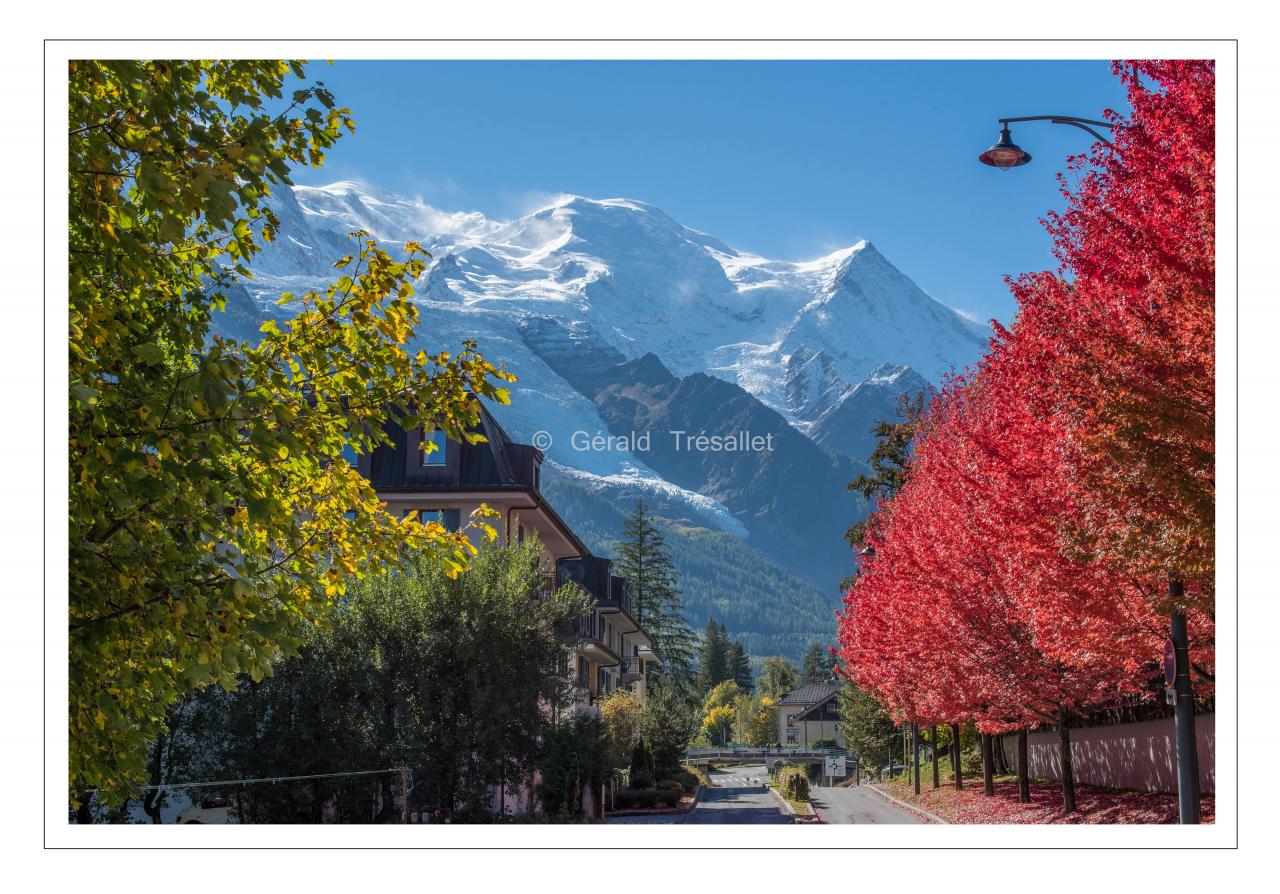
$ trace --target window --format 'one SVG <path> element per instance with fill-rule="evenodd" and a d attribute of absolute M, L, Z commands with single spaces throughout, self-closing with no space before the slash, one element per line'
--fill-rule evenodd
<path fill-rule="evenodd" d="M 359 468 L 359 457 L 355 450 L 351 445 L 348 444 L 343 446 L 341 453 L 342 458 L 353 468 Z"/>
<path fill-rule="evenodd" d="M 416 511 L 418 520 L 424 524 L 433 521 L 443 526 L 448 531 L 452 532 L 460 530 L 460 509 L 454 508 L 426 508 L 417 510 L 409 509 L 404 510 L 404 517 Z"/>
<path fill-rule="evenodd" d="M 446 462 L 446 451 L 447 439 L 443 431 L 437 429 L 429 432 L 424 429 L 422 436 L 423 445 L 420 460 L 422 466 L 443 466 Z M 435 449 L 430 452 L 425 452 L 427 443 L 435 444 Z"/>
<path fill-rule="evenodd" d="M 426 517 L 440 524 L 448 531 L 455 532 L 460 529 L 460 510 L 456 508 L 447 508 L 423 513 Z"/>

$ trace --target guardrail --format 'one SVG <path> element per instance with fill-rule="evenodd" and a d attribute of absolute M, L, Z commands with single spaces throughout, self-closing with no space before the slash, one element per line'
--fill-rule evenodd
<path fill-rule="evenodd" d="M 819 760 L 829 756 L 849 755 L 848 750 L 835 748 L 813 749 L 778 747 L 771 748 L 729 747 L 728 748 L 688 749 L 685 753 L 685 760 L 707 760 L 753 758 L 767 758 Z"/>

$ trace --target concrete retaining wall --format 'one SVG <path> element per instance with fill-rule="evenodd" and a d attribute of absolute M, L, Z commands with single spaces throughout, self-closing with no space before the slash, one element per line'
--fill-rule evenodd
<path fill-rule="evenodd" d="M 1070 729 L 1075 780 L 1083 783 L 1114 788 L 1176 793 L 1174 721 L 1172 717 L 1130 724 Z M 1034 731 L 1028 736 L 1029 768 L 1031 777 L 1061 779 L 1057 731 Z M 1202 794 L 1214 793 L 1216 780 L 1214 759 L 1215 727 L 1213 713 L 1196 716 L 1197 753 Z M 1017 735 L 1007 735 L 999 738 L 1008 764 L 1012 769 L 1017 767 Z"/>

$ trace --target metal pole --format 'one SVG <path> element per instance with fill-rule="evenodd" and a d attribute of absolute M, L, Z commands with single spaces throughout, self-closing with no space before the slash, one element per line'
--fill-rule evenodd
<path fill-rule="evenodd" d="M 913 786 L 914 792 L 917 796 L 921 793 L 920 776 L 920 731 L 918 723 L 913 722 L 911 732 L 912 740 Z"/>
<path fill-rule="evenodd" d="M 1171 616 L 1170 637 L 1174 645 L 1175 663 L 1175 732 L 1180 824 L 1200 824 L 1200 795 L 1193 695 L 1191 686 L 1186 615 L 1182 612 L 1173 612 Z M 1169 595 L 1174 604 L 1180 603 L 1183 593 L 1182 581 L 1170 580 Z"/>

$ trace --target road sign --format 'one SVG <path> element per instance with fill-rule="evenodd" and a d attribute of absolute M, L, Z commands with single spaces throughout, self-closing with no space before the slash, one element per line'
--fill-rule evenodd
<path fill-rule="evenodd" d="M 825 774 L 830 777 L 844 776 L 846 771 L 845 760 L 845 755 L 830 755 L 825 758 L 824 766 Z"/>
<path fill-rule="evenodd" d="M 1174 686 L 1176 678 L 1176 656 L 1174 642 L 1170 639 L 1165 640 L 1163 654 L 1163 669 L 1166 686 L 1170 687 Z"/>

